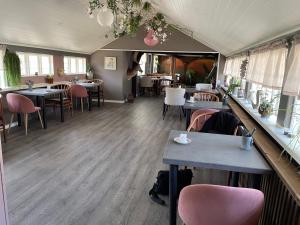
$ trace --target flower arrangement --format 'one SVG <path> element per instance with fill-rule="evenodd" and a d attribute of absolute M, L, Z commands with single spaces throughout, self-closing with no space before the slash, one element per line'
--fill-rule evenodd
<path fill-rule="evenodd" d="M 53 84 L 54 80 L 54 77 L 51 75 L 47 75 L 45 78 L 45 82 L 49 84 Z"/>
<path fill-rule="evenodd" d="M 24 82 L 28 85 L 29 90 L 32 90 L 33 84 L 34 86 L 34 81 L 30 80 L 28 80 Z"/>
<path fill-rule="evenodd" d="M 161 44 L 166 41 L 166 40 L 168 36 L 166 29 L 168 28 L 168 25 L 166 21 L 164 16 L 160 13 L 157 13 L 155 16 L 147 21 L 146 22 L 146 28 L 147 32 L 152 31 L 154 36 L 159 39 Z"/>
<path fill-rule="evenodd" d="M 272 102 L 265 99 L 265 100 L 262 101 L 258 108 L 258 111 L 261 116 L 262 117 L 266 117 L 270 116 L 273 110 L 273 106 Z"/>

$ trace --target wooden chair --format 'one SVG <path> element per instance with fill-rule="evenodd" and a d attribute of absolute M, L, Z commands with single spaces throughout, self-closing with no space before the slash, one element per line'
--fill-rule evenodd
<path fill-rule="evenodd" d="M 100 79 L 94 79 L 91 81 L 89 81 L 89 83 L 93 82 L 98 84 L 100 87 L 100 99 L 102 99 L 102 104 L 104 104 L 104 81 Z M 95 88 L 91 90 L 90 91 L 92 98 L 98 98 L 98 88 Z"/>
<path fill-rule="evenodd" d="M 198 110 L 197 110 L 193 113 L 191 118 L 191 122 L 187 130 L 189 133 L 192 130 L 196 131 L 200 131 L 206 121 L 215 113 L 219 111 L 220 110 L 210 109 L 200 109 Z"/>
<path fill-rule="evenodd" d="M 73 115 L 73 104 L 72 97 L 70 94 L 70 90 L 69 92 L 70 85 L 66 84 L 58 84 L 51 87 L 53 89 L 62 89 L 66 91 L 63 94 L 64 106 L 63 104 L 64 109 L 68 109 L 71 114 L 72 117 Z M 53 111 L 55 112 L 56 111 L 56 107 L 60 107 L 60 100 L 59 96 L 55 95 L 51 97 L 47 99 L 46 100 L 46 106 L 50 106 L 53 107 Z"/>
<path fill-rule="evenodd" d="M 5 121 L 4 117 L 3 104 L 3 97 L 0 93 L 0 126 L 2 129 L 2 131 L 4 143 L 6 143 L 6 136 Z"/>
<path fill-rule="evenodd" d="M 199 101 L 217 101 L 217 102 L 219 101 L 219 97 L 214 94 L 205 92 L 197 92 L 193 94 L 194 98 L 198 100 Z"/>

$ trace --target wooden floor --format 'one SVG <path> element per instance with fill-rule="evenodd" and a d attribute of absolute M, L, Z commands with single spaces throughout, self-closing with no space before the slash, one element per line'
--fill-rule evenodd
<path fill-rule="evenodd" d="M 163 148 L 170 129 L 184 129 L 184 120 L 180 121 L 178 110 L 168 113 L 164 122 L 162 118 L 162 98 L 144 98 L 138 98 L 134 104 L 106 104 L 100 110 L 96 108 L 91 112 L 77 113 L 72 117 L 67 115 L 64 123 L 59 123 L 59 114 L 49 120 L 47 130 L 41 129 L 38 121 L 34 120 L 30 125 L 28 136 L 25 136 L 23 127 L 13 128 L 8 136 L 8 143 L 3 145 L 4 155 L 4 166 L 10 225 L 168 225 L 168 206 L 160 206 L 148 199 L 148 191 L 152 186 L 159 169 L 167 168 L 162 162 Z M 215 171 L 195 171 L 195 177 L 194 182 L 223 183 L 226 179 L 226 175 Z"/>

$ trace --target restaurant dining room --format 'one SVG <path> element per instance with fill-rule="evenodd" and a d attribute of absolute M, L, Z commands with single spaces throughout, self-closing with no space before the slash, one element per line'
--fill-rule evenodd
<path fill-rule="evenodd" d="M 0 225 L 264 225 L 300 225 L 300 0 L 243 1 L 187 0 L 0 0 Z"/>

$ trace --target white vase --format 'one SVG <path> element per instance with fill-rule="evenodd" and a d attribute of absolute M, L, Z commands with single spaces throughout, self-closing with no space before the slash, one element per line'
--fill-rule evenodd
<path fill-rule="evenodd" d="M 86 76 L 87 74 L 87 79 L 92 80 L 93 78 L 93 72 L 89 71 L 91 72 L 87 72 L 87 73 Z"/>

